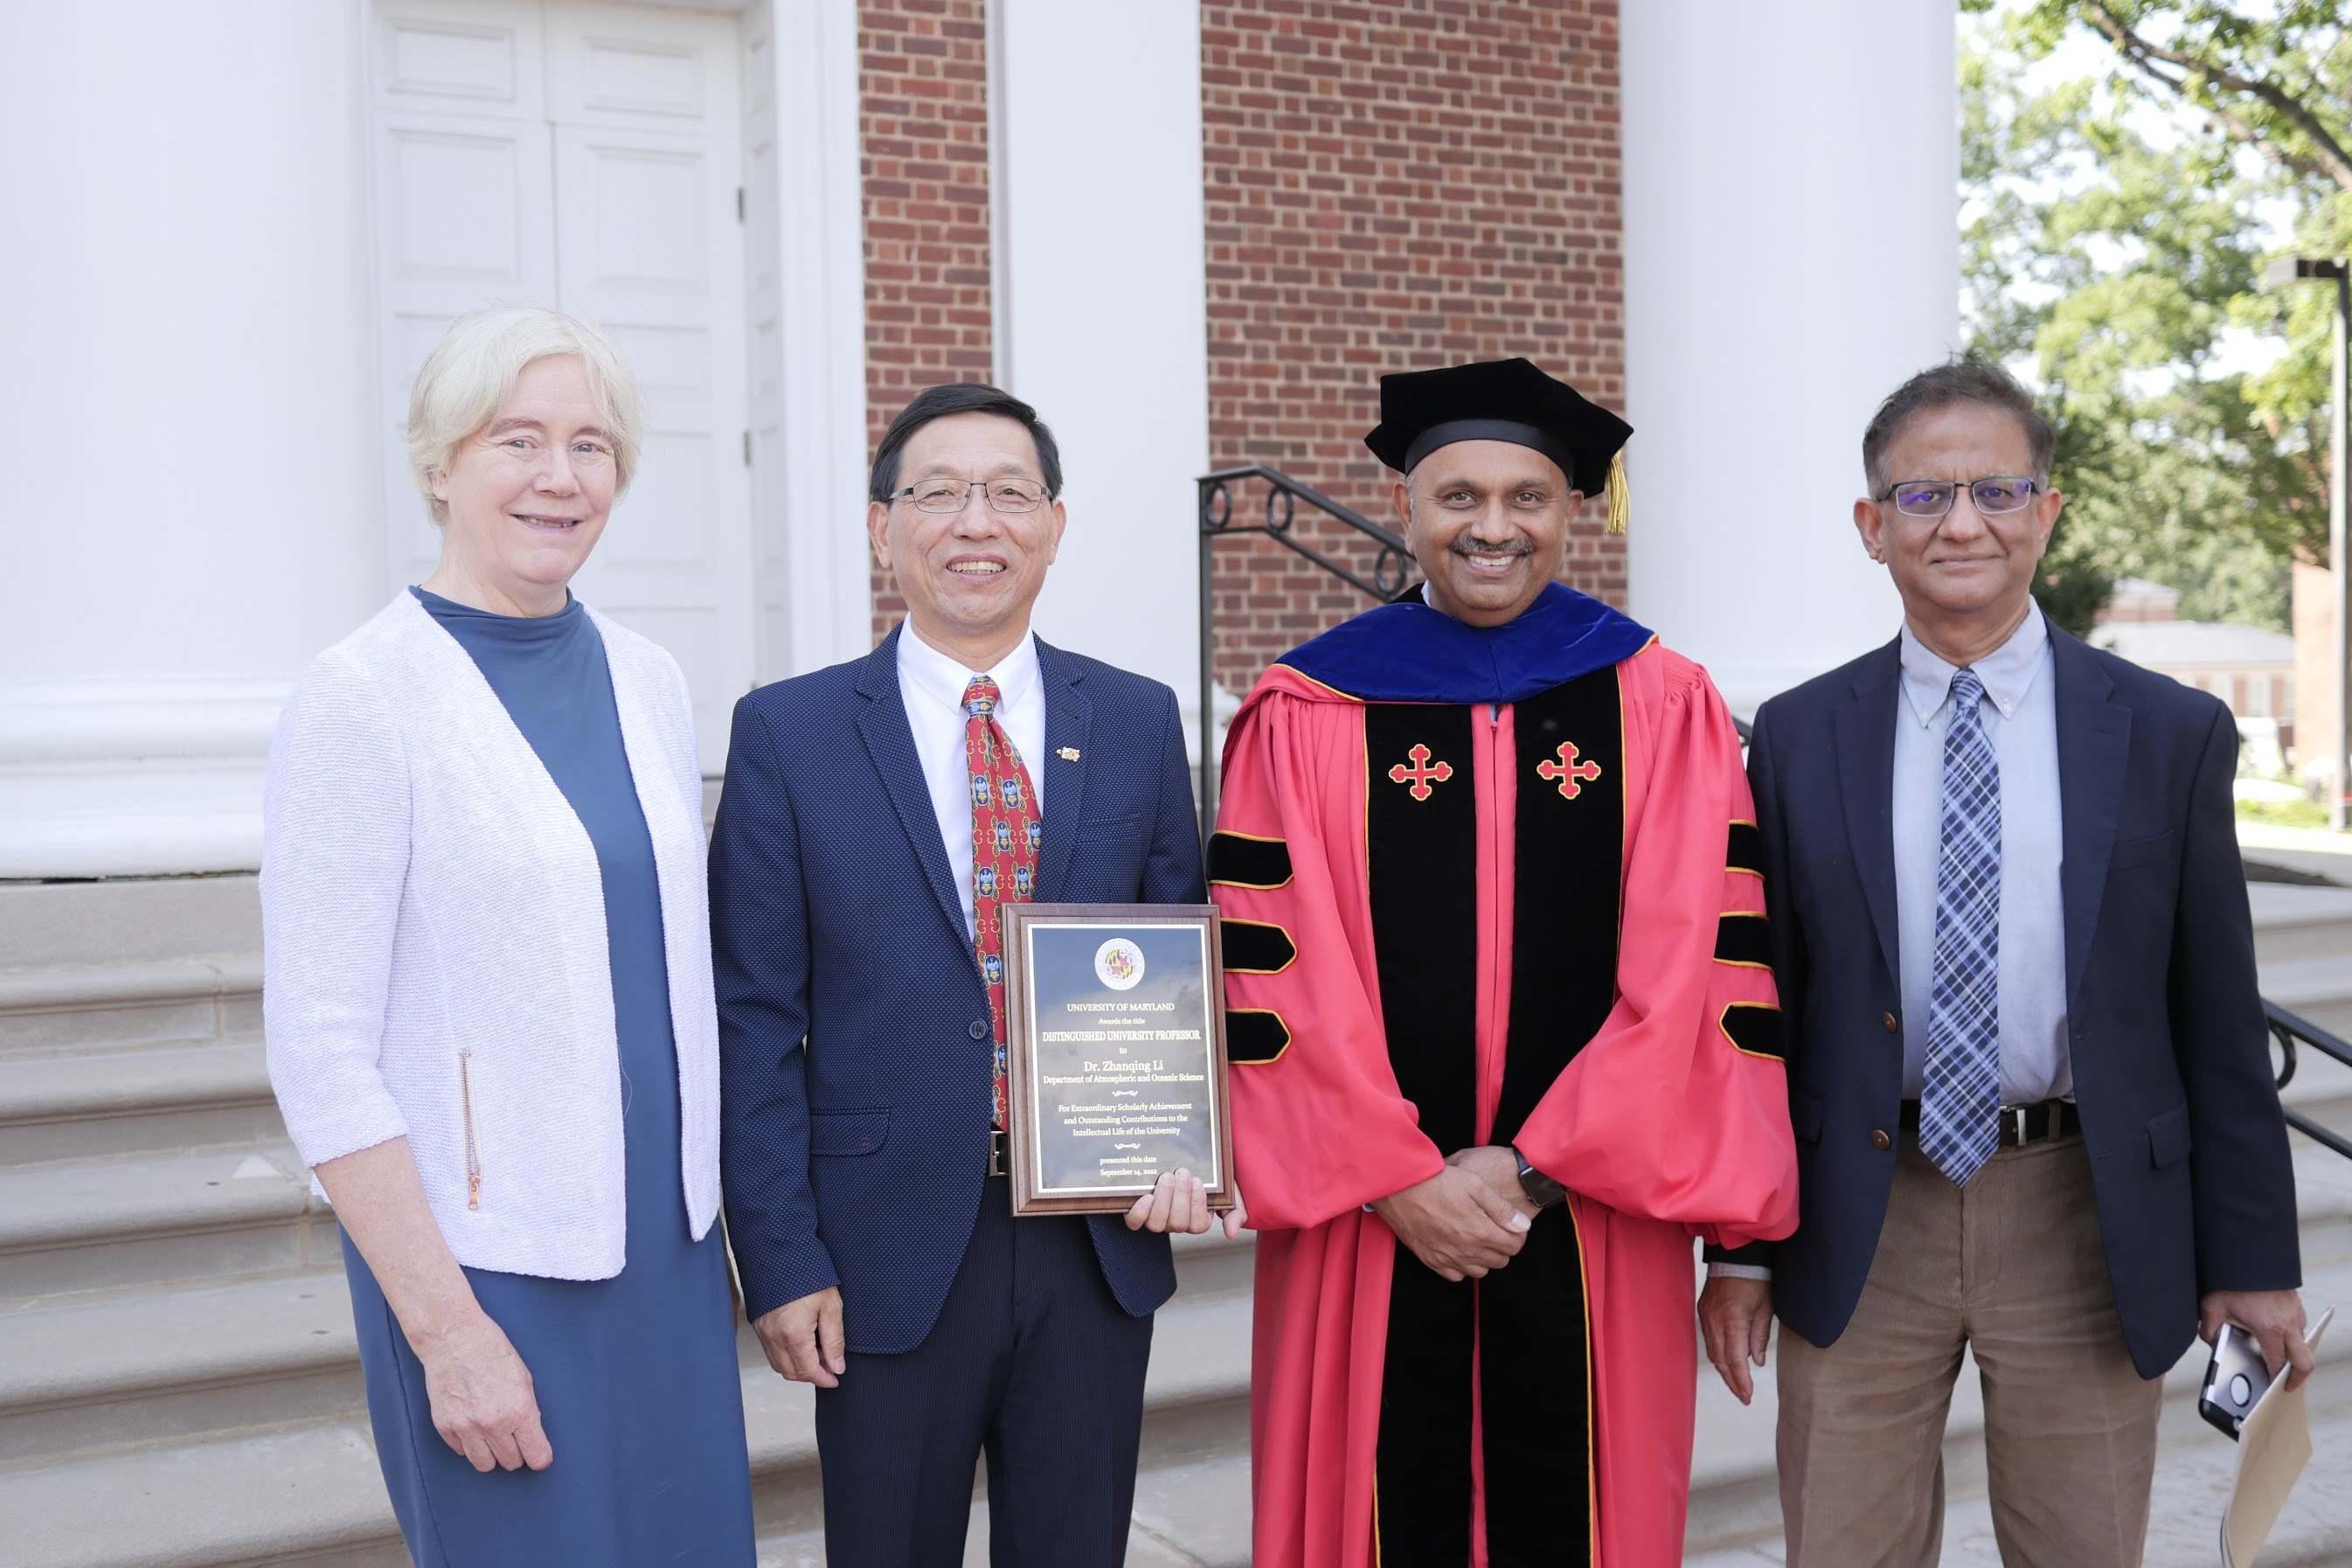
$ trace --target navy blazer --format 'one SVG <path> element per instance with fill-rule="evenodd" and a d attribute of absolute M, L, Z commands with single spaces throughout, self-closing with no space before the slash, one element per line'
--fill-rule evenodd
<path fill-rule="evenodd" d="M 2300 1276 L 2293 1172 L 2271 1064 L 2231 791 L 2238 745 L 2233 719 L 2220 700 L 2052 629 L 2063 841 L 2062 886 L 2067 1018 L 2075 1093 L 2094 1175 L 2103 1245 L 2127 1346 L 2143 1376 L 2167 1372 L 2195 1334 L 2201 1292 L 2297 1287 Z M 1792 1237 L 1725 1256 L 1770 1264 L 1777 1315 L 1815 1345 L 1833 1343 L 1849 1321 L 1874 1256 L 1894 1173 L 1902 1087 L 1898 929 L 1892 820 L 1894 745 L 1900 692 L 1899 640 L 1765 703 L 1754 724 L 1749 767 L 1765 849 L 1765 892 L 1790 1052 L 1788 1077 L 1800 1165 L 1801 1221 Z"/>
<path fill-rule="evenodd" d="M 730 1239 L 751 1316 L 838 1284 L 851 1351 L 895 1353 L 917 1347 L 931 1330 L 969 1243 L 985 1180 L 993 1056 L 990 1007 L 898 683 L 899 628 L 866 658 L 764 687 L 739 700 L 710 854 L 711 930 L 721 1049 L 721 1173 Z M 1176 700 L 1167 686 L 1045 645 L 1036 643 L 1046 711 L 1045 756 L 1035 759 L 1045 810 L 1038 902 L 1205 902 L 1198 825 Z M 1094 1247 L 1115 1298 L 1133 1316 L 1151 1313 L 1175 1289 L 1168 1237 L 1128 1230 L 1121 1216 L 1092 1216 Z"/>

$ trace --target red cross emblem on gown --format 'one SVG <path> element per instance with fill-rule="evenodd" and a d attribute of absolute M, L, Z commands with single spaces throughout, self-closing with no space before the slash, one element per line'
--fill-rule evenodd
<path fill-rule="evenodd" d="M 1557 762 L 1547 760 L 1538 765 L 1536 772 L 1547 781 L 1558 780 L 1559 793 L 1562 798 L 1572 800 L 1581 793 L 1581 782 L 1598 781 L 1603 771 L 1599 763 L 1587 760 L 1580 761 L 1579 747 L 1571 742 L 1562 743 L 1556 749 Z"/>
<path fill-rule="evenodd" d="M 1388 770 L 1388 775 L 1394 783 L 1410 784 L 1410 794 L 1416 802 L 1426 801 L 1433 793 L 1432 784 L 1448 781 L 1454 772 L 1449 763 L 1440 761 L 1432 765 L 1432 752 L 1425 744 L 1415 743 L 1409 751 L 1410 765 L 1400 763 Z"/>

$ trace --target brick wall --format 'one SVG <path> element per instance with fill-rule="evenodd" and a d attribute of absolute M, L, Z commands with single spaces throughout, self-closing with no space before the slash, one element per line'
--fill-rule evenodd
<path fill-rule="evenodd" d="M 944 381 L 989 379 L 992 363 L 984 0 L 860 0 L 858 15 L 869 450 L 901 407 L 924 387 Z M 873 574 L 874 636 L 878 640 L 905 609 L 893 583 L 878 568 Z"/>
<path fill-rule="evenodd" d="M 1388 523 L 1390 475 L 1360 445 L 1377 417 L 1377 378 L 1383 372 L 1521 354 L 1610 407 L 1623 407 L 1618 78 L 1615 0 L 1425 0 L 1412 5 L 1243 0 L 1202 8 L 1212 462 L 1220 468 L 1263 462 Z M 1219 680 L 1244 690 L 1273 657 L 1371 602 L 1272 544 L 1255 539 L 1218 545 Z M 1566 581 L 1622 606 L 1627 587 L 1622 541 L 1603 536 L 1598 499 L 1577 526 Z M 1368 564 L 1349 532 L 1323 528 L 1312 536 Z M 1240 507 L 1261 505 L 1256 486 Z"/>

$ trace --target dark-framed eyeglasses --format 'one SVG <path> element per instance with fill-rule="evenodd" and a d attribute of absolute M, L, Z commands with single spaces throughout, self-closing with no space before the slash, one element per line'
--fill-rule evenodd
<path fill-rule="evenodd" d="M 2042 484 L 2030 476 L 1993 476 L 1965 482 L 1921 479 L 1894 482 L 1874 499 L 1882 502 L 1892 499 L 1900 514 L 1924 519 L 1941 518 L 1949 512 L 1960 489 L 1968 490 L 1978 511 L 1985 515 L 1999 515 L 2016 511 L 2028 506 Z"/>
<path fill-rule="evenodd" d="M 1003 478 L 978 482 L 942 477 L 924 479 L 891 493 L 888 500 L 909 499 L 919 511 L 944 514 L 963 511 L 973 489 L 984 490 L 990 509 L 1001 513 L 1027 513 L 1034 510 L 1047 500 L 1046 487 L 1030 480 Z"/>

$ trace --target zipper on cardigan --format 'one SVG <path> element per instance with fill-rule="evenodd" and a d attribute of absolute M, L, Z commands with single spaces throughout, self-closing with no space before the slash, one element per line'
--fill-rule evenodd
<path fill-rule="evenodd" d="M 482 1177 L 470 1076 L 470 1048 L 461 1048 L 458 1053 L 464 1121 L 466 1162 L 469 1210 L 478 1210 Z"/>

